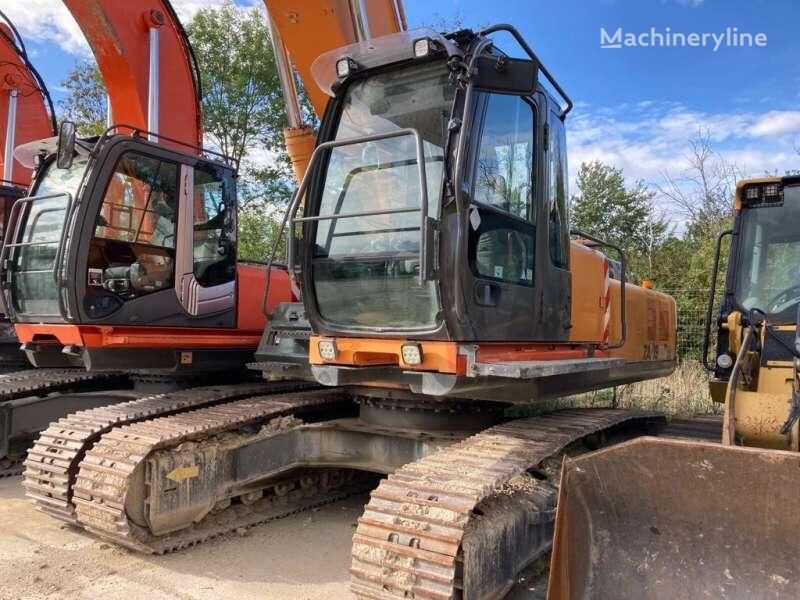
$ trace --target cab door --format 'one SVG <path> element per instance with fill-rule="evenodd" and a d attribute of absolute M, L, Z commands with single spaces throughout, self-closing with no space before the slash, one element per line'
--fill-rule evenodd
<path fill-rule="evenodd" d="M 552 99 L 548 98 L 548 116 L 544 134 L 545 150 L 543 158 L 545 166 L 544 200 L 541 207 L 541 227 L 537 249 L 537 271 L 541 274 L 537 284 L 537 296 L 540 300 L 540 311 L 537 326 L 537 339 L 560 341 L 568 339 L 571 327 L 571 308 L 572 286 L 570 267 L 570 256 L 568 180 L 565 127 L 560 115 L 561 109 Z"/>
<path fill-rule="evenodd" d="M 480 100 L 476 122 L 480 123 L 473 143 L 470 205 L 467 224 L 468 264 L 464 278 L 471 329 L 476 340 L 530 341 L 562 341 L 568 339 L 571 326 L 571 275 L 569 269 L 569 226 L 565 130 L 560 107 L 542 93 L 538 91 L 532 98 L 505 94 L 485 93 Z"/>
<path fill-rule="evenodd" d="M 140 326 L 232 328 L 236 326 L 236 203 L 233 173 L 229 168 L 175 152 L 144 141 L 120 138 L 106 143 L 75 218 L 74 248 L 69 251 L 67 272 L 76 274 L 70 283 L 74 293 L 72 314 L 77 314 L 81 323 Z"/>
<path fill-rule="evenodd" d="M 468 267 L 463 273 L 468 316 L 474 337 L 478 340 L 529 340 L 535 338 L 537 322 L 535 284 L 539 276 L 535 266 L 539 190 L 537 158 L 541 141 L 538 103 L 529 97 L 483 92 L 477 104 L 476 125 L 472 147 L 470 203 L 466 227 Z"/>

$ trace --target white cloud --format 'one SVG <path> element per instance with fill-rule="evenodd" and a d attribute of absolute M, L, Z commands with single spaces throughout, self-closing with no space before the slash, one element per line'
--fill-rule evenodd
<path fill-rule="evenodd" d="M 759 117 L 753 125 L 751 133 L 756 136 L 776 136 L 800 132 L 800 111 L 771 111 Z"/>
<path fill-rule="evenodd" d="M 79 27 L 66 7 L 61 1 L 47 0 L 0 0 L 0 7 L 14 24 L 25 41 L 42 41 L 53 42 L 65 51 L 71 54 L 84 57 L 91 55 L 89 47 Z"/>
<path fill-rule="evenodd" d="M 181 22 L 185 24 L 189 22 L 199 10 L 206 8 L 218 8 L 227 4 L 228 0 L 172 0 L 172 5 Z"/>
<path fill-rule="evenodd" d="M 83 58 L 88 58 L 93 55 L 80 28 L 62 1 L 58 0 L 0 0 L 0 7 L 14 24 L 26 41 L 41 41 L 52 42 L 67 53 Z M 181 21 L 185 24 L 202 8 L 219 7 L 227 4 L 227 0 L 172 0 L 172 4 Z M 263 6 L 263 1 L 247 0 L 247 6 Z"/>
<path fill-rule="evenodd" d="M 663 184 L 667 173 L 678 178 L 689 167 L 690 140 L 696 137 L 701 130 L 709 136 L 713 149 L 728 162 L 734 164 L 743 174 L 762 175 L 767 172 L 783 173 L 800 167 L 800 157 L 795 150 L 800 134 L 800 111 L 734 112 L 711 112 L 695 110 L 677 103 L 646 100 L 611 108 L 579 104 L 567 121 L 569 156 L 572 192 L 576 173 L 582 162 L 597 160 L 622 168 L 628 181 L 643 180 L 654 188 Z M 679 215 L 670 215 L 679 220 Z"/>

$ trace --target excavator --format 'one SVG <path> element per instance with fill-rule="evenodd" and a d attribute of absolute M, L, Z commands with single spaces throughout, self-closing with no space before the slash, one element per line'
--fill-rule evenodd
<path fill-rule="evenodd" d="M 0 453 L 4 475 L 18 474 L 33 437 L 59 418 L 76 411 L 104 407 L 165 393 L 173 394 L 154 403 L 168 412 L 185 403 L 205 403 L 252 393 L 291 388 L 292 384 L 256 382 L 240 388 L 216 387 L 196 396 L 187 391 L 191 386 L 216 384 L 237 373 L 247 382 L 246 362 L 251 359 L 266 322 L 259 300 L 267 278 L 272 279 L 266 305 L 292 299 L 285 269 L 236 261 L 236 165 L 224 156 L 202 148 L 200 81 L 187 36 L 168 1 L 121 3 L 108 0 L 67 0 L 66 4 L 90 43 L 108 91 L 114 122 L 97 138 L 78 139 L 73 123 L 64 122 L 55 137 L 47 129 L 34 140 L 20 140 L 14 152 L 17 163 L 36 172 L 28 194 L 16 200 L 8 213 L 8 230 L 0 256 L 0 285 L 4 307 L 28 361 L 37 368 L 12 373 L 0 379 Z M 40 470 L 62 468 L 63 460 L 33 451 L 27 459 Z M 133 418 L 118 406 L 115 419 Z M 29 478 L 28 491 L 35 494 L 38 484 Z"/>
<path fill-rule="evenodd" d="M 285 217 L 289 236 L 286 285 L 300 302 L 274 302 L 252 368 L 269 381 L 295 387 L 298 372 L 315 388 L 247 392 L 244 385 L 229 385 L 239 396 L 223 398 L 215 388 L 200 388 L 74 413 L 42 432 L 28 458 L 24 484 L 39 509 L 110 541 L 141 552 L 163 554 L 362 490 L 371 481 L 363 472 L 386 476 L 373 491 L 352 541 L 352 591 L 360 598 L 480 598 L 501 596 L 524 566 L 550 549 L 560 457 L 659 428 L 662 418 L 654 413 L 609 409 L 569 410 L 524 417 L 542 399 L 666 375 L 675 367 L 676 304 L 669 296 L 626 283 L 623 251 L 583 232 L 574 235 L 593 244 L 573 242 L 568 217 L 565 119 L 573 103 L 518 31 L 509 24 L 443 34 L 427 29 L 407 30 L 400 2 L 266 0 L 289 118 L 288 146 L 300 182 Z M 106 293 L 129 288 L 90 285 L 101 268 L 101 283 L 112 266 L 93 262 L 92 244 L 119 221 L 90 190 L 94 178 L 115 168 L 103 144 L 87 155 L 91 173 L 75 197 L 91 197 L 68 211 L 54 258 L 56 293 L 48 297 L 63 319 L 15 320 L 21 336 L 32 344 L 52 343 L 93 369 L 104 363 L 88 337 L 67 338 L 87 331 L 92 315 L 131 315 L 133 311 L 103 313 Z M 295 65 L 321 119 L 317 140 L 301 120 L 291 65 Z M 17 285 L 12 271 L 6 295 L 41 303 L 45 287 Z M 511 57 L 496 44 L 501 35 L 513 41 L 523 57 Z M 192 239 L 187 226 L 174 235 L 178 249 Z M 619 270 L 599 249 L 608 247 L 619 257 Z M 262 299 L 277 297 L 269 278 Z M 81 273 L 73 282 L 64 273 Z"/>
<path fill-rule="evenodd" d="M 796 219 L 800 219 L 800 177 L 791 176 L 750 179 L 739 182 L 735 191 L 733 228 L 718 235 L 706 321 L 703 362 L 712 375 L 710 389 L 713 400 L 724 405 L 724 416 L 713 441 L 684 440 L 644 437 L 564 461 L 550 570 L 548 599 L 557 600 L 599 598 L 796 598 L 799 572 L 794 557 L 800 552 L 795 511 L 800 490 L 797 475 L 800 469 L 800 286 L 798 280 L 800 241 Z M 730 237 L 729 256 L 719 311 L 714 315 L 721 250 L 725 239 Z M 714 325 L 716 329 L 716 351 L 711 362 L 708 358 Z"/>
<path fill-rule="evenodd" d="M 19 198 L 25 195 L 31 179 L 31 171 L 12 158 L 15 145 L 55 134 L 56 126 L 52 101 L 43 80 L 30 60 L 23 40 L 11 21 L 0 10 L 0 137 L 0 161 L 2 168 L 0 175 L 0 239 L 4 238 L 8 225 L 8 219 L 13 203 Z M 0 372 L 4 373 L 21 368 L 27 362 L 19 350 L 19 344 L 8 319 L 0 317 Z"/>
<path fill-rule="evenodd" d="M 20 375 L 3 395 L 5 457 L 10 466 L 4 473 L 13 474 L 26 452 L 24 487 L 41 511 L 74 523 L 73 484 L 86 450 L 106 432 L 141 421 L 252 397 L 267 399 L 271 393 L 312 389 L 316 385 L 294 381 L 264 382 L 241 370 L 257 346 L 272 306 L 293 299 L 285 268 L 236 262 L 236 163 L 202 146 L 200 77 L 186 34 L 169 2 L 159 0 L 124 4 L 109 0 L 68 0 L 64 1 L 89 42 L 109 93 L 110 127 L 95 139 L 77 139 L 74 124 L 62 123 L 57 136 L 17 146 L 17 160 L 37 170 L 30 194 L 15 203 L 11 216 L 13 234 L 2 248 L 2 295 L 27 358 L 38 368 L 20 385 Z M 354 24 L 344 11 L 312 15 L 329 32 L 327 49 L 356 40 Z M 294 149 L 314 144 L 308 127 L 294 127 Z M 387 6 L 370 6 L 371 14 L 382 19 L 387 11 Z M 42 433 L 29 449 L 31 434 Z M 398 16 L 389 27 L 401 27 Z"/>

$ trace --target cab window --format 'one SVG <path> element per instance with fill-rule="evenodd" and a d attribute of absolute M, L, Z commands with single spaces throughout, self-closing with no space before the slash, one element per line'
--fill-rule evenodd
<path fill-rule="evenodd" d="M 548 231 L 550 255 L 552 263 L 557 267 L 568 270 L 569 264 L 569 226 L 567 181 L 568 177 L 566 151 L 566 143 L 563 123 L 556 115 L 551 115 L 548 139 L 547 159 L 548 171 Z"/>
<path fill-rule="evenodd" d="M 101 288 L 126 300 L 172 287 L 174 280 L 174 266 L 177 220 L 177 164 L 133 152 L 127 152 L 121 156 L 107 185 L 96 221 L 89 259 L 88 286 L 97 290 Z"/>
<path fill-rule="evenodd" d="M 533 170 L 534 122 L 533 107 L 524 99 L 517 96 L 494 94 L 488 94 L 486 99 L 484 121 L 475 168 L 473 196 L 474 201 L 491 206 L 532 223 L 536 221 L 533 204 Z"/>
<path fill-rule="evenodd" d="M 235 277 L 236 265 L 235 219 L 234 204 L 230 187 L 230 183 L 210 169 L 195 168 L 193 192 L 193 269 L 196 280 L 204 287 L 218 285 L 232 281 Z"/>
<path fill-rule="evenodd" d="M 478 278 L 532 287 L 534 276 L 534 250 L 536 211 L 534 200 L 534 108 L 526 99 L 518 96 L 497 94 L 485 94 L 482 101 L 483 118 L 473 166 L 472 205 L 469 216 L 469 257 L 472 271 Z"/>

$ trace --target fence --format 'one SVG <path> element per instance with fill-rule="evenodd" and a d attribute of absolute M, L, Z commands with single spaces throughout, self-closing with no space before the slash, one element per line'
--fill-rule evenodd
<path fill-rule="evenodd" d="M 677 352 L 680 359 L 684 361 L 697 361 L 701 359 L 709 289 L 685 289 L 683 290 L 661 290 L 665 293 L 673 297 L 676 301 L 678 313 L 677 334 Z M 715 306 L 711 317 L 716 317 L 717 306 Z M 712 343 L 715 338 L 712 334 Z"/>

